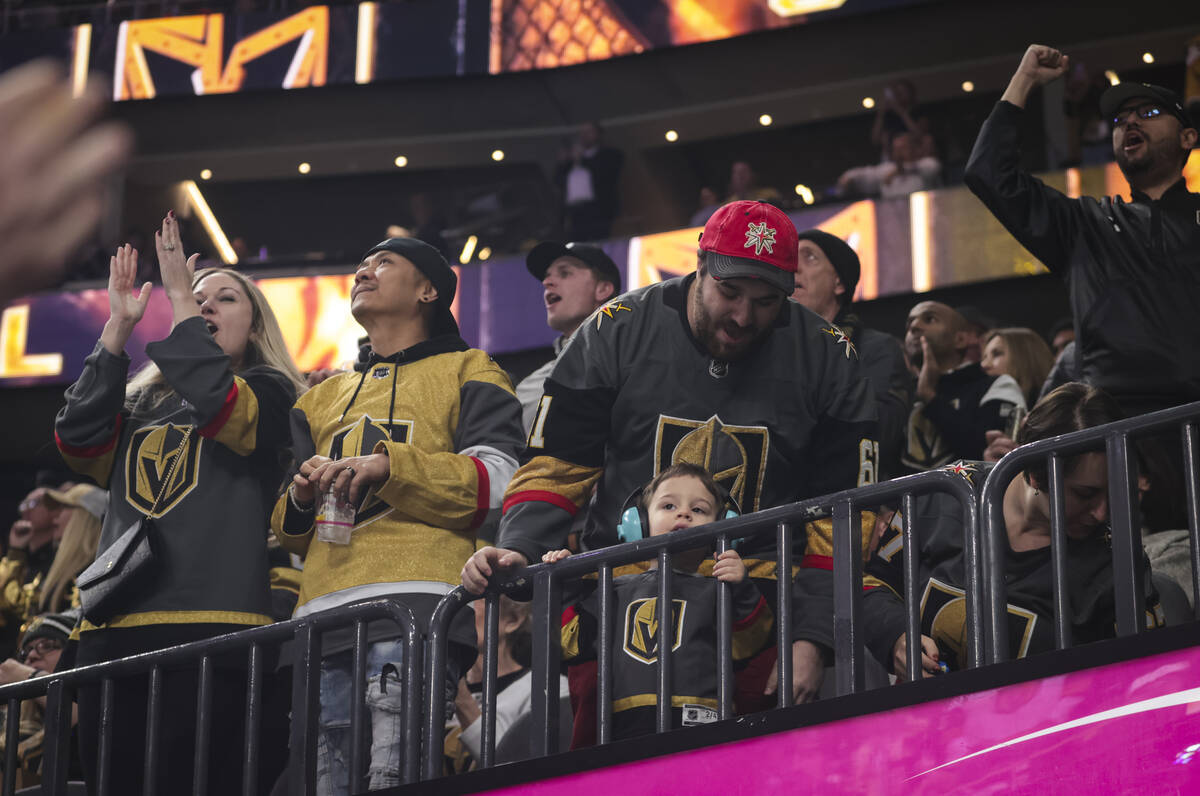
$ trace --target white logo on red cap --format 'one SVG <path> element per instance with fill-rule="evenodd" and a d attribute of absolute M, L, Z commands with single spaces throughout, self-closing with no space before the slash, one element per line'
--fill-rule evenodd
<path fill-rule="evenodd" d="M 767 227 L 766 221 L 757 223 L 749 222 L 744 248 L 755 247 L 755 255 L 761 255 L 764 247 L 769 254 L 773 254 L 773 247 L 776 241 L 776 229 Z"/>

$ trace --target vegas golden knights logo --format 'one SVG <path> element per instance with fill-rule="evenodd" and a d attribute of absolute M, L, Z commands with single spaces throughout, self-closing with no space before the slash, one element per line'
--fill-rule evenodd
<path fill-rule="evenodd" d="M 140 511 L 149 514 L 161 490 L 162 498 L 157 509 L 151 516 L 160 517 L 167 513 L 195 488 L 203 444 L 202 438 L 193 433 L 182 450 L 178 447 L 188 426 L 168 425 L 142 427 L 133 433 L 126 460 L 126 500 Z M 182 458 L 172 474 L 172 464 L 177 456 Z M 170 473 L 170 483 L 163 483 Z"/>
<path fill-rule="evenodd" d="M 966 603 L 964 590 L 931 578 L 927 584 L 921 601 L 922 633 L 935 640 L 942 651 L 949 653 L 944 659 L 951 669 L 965 668 L 967 660 L 966 629 Z M 1010 654 L 1014 657 L 1023 657 L 1027 654 L 1037 623 L 1037 615 L 1026 609 L 1008 604 L 1008 630 L 1010 638 Z"/>
<path fill-rule="evenodd" d="M 623 648 L 626 654 L 643 663 L 652 664 L 657 661 L 658 643 L 658 621 L 657 598 L 645 598 L 632 601 L 626 609 Z M 686 608 L 686 601 L 681 599 L 672 599 L 672 606 L 672 651 L 677 650 L 681 644 L 683 620 Z"/>
<path fill-rule="evenodd" d="M 716 414 L 703 422 L 660 415 L 656 437 L 654 470 L 655 474 L 677 463 L 686 462 L 706 468 L 721 486 L 726 489 L 745 513 L 759 510 L 770 442 L 769 431 L 765 426 L 736 426 L 724 424 Z"/>
<path fill-rule="evenodd" d="M 389 426 L 387 419 L 376 419 L 364 416 L 351 425 L 336 432 L 331 441 L 328 456 L 333 459 L 371 455 L 377 443 L 386 441 L 407 443 L 411 441 L 413 422 L 409 420 L 393 420 Z M 356 516 L 356 526 L 375 520 L 392 508 L 383 501 L 371 490 L 364 499 Z"/>

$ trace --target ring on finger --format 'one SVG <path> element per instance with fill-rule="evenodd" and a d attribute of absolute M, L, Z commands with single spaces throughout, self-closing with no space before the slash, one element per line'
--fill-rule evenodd
<path fill-rule="evenodd" d="M 172 244 L 164 244 L 163 248 L 167 251 L 173 251 L 177 248 Z"/>
<path fill-rule="evenodd" d="M 352 479 L 354 477 L 356 473 L 353 467 L 347 467 L 345 472 L 349 472 Z"/>

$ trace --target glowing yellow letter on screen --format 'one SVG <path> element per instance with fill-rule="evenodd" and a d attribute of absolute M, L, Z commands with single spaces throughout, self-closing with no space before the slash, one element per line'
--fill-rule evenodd
<path fill-rule="evenodd" d="M 7 307 L 0 318 L 0 378 L 35 377 L 57 376 L 62 372 L 63 362 L 61 354 L 25 354 L 29 321 L 29 305 Z"/>

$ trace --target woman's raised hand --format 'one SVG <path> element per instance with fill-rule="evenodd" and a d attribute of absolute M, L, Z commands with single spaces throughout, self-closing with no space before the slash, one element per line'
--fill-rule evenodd
<path fill-rule="evenodd" d="M 199 314 L 193 295 L 192 283 L 195 264 L 200 254 L 186 257 L 183 251 L 177 221 L 172 210 L 163 219 L 161 230 L 155 232 L 155 240 L 160 272 L 164 289 L 175 310 L 176 324 L 184 318 Z"/>
<path fill-rule="evenodd" d="M 134 327 L 143 317 L 152 292 L 151 282 L 144 282 L 136 296 L 133 292 L 137 271 L 138 251 L 125 243 L 110 260 L 110 272 L 108 284 L 108 292 L 110 307 L 110 317 L 103 330 L 101 340 L 110 353 L 120 356 Z"/>

